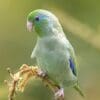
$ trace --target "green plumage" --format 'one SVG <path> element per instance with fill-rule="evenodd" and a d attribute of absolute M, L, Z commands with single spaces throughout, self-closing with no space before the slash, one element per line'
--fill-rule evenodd
<path fill-rule="evenodd" d="M 32 27 L 29 25 L 33 25 L 38 36 L 36 45 L 35 46 L 32 53 L 31 58 L 35 58 L 37 62 L 37 65 L 43 70 L 47 73 L 50 78 L 51 79 L 58 85 L 63 88 L 65 86 L 72 86 L 82 95 L 83 95 L 80 89 L 79 88 L 77 76 L 77 67 L 76 60 L 74 50 L 72 46 L 66 37 L 64 33 L 61 25 L 60 24 L 58 19 L 53 14 L 48 11 L 39 9 L 40 10 L 36 10 L 30 13 L 27 18 L 28 23 L 32 23 L 28 25 L 29 31 Z"/>

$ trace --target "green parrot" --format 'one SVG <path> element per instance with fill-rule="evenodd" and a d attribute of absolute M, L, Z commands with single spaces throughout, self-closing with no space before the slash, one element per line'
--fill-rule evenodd
<path fill-rule="evenodd" d="M 57 96 L 63 96 L 64 98 L 64 87 L 67 86 L 71 86 L 75 88 L 80 94 L 82 97 L 83 95 L 83 94 L 78 84 L 77 73 L 77 65 L 74 50 L 72 46 L 68 40 L 65 35 L 62 27 L 59 21 L 55 15 L 50 12 L 46 10 L 40 9 L 36 9 L 38 10 L 35 10 L 30 13 L 29 14 L 27 18 L 27 28 L 30 32 L 33 30 L 33 26 L 38 36 L 37 38 L 37 42 L 35 46 L 31 55 L 32 60 L 33 59 L 35 58 L 38 66 L 45 72 L 46 72 L 50 79 L 56 84 L 60 87 L 58 91 L 54 94 Z"/>

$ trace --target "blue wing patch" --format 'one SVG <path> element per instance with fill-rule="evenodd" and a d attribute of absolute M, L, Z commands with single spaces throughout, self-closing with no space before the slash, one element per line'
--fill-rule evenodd
<path fill-rule="evenodd" d="M 75 67 L 73 60 L 70 58 L 69 61 L 70 67 L 74 75 L 76 76 Z"/>

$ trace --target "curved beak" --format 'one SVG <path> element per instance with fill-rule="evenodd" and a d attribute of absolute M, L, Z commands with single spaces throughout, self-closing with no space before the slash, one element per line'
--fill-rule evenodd
<path fill-rule="evenodd" d="M 33 23 L 29 21 L 27 21 L 27 30 L 30 32 L 32 32 L 33 28 Z"/>

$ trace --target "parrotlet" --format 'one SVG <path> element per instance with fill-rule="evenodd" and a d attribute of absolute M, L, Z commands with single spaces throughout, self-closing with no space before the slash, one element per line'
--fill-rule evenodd
<path fill-rule="evenodd" d="M 73 87 L 75 89 L 79 92 L 82 97 L 83 95 L 83 94 L 79 86 L 77 76 L 77 68 L 76 57 L 74 51 L 74 50 L 71 44 L 65 35 L 65 34 L 61 25 L 58 19 L 54 14 L 47 10 L 39 9 L 38 9 L 29 13 L 29 14 L 27 17 L 27 28 L 30 32 L 33 31 L 33 27 L 37 35 L 37 41 L 35 46 L 32 52 L 31 57 L 33 59 L 35 58 L 38 66 L 45 72 L 46 72 L 49 77 L 54 83 L 60 87 L 58 91 L 55 94 L 55 95 L 64 96 L 64 87 L 69 86 Z"/>

